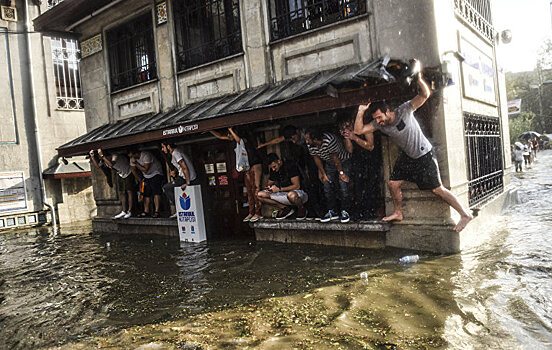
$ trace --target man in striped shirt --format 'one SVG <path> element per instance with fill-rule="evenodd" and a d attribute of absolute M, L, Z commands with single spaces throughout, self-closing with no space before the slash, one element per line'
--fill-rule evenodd
<path fill-rule="evenodd" d="M 329 210 L 327 214 L 321 218 L 320 222 L 326 222 L 339 219 L 344 223 L 349 221 L 349 216 L 348 212 L 351 201 L 351 195 L 349 187 L 349 177 L 351 166 L 350 158 L 351 154 L 347 152 L 340 140 L 335 135 L 325 132 L 323 133 L 315 129 L 310 129 L 305 132 L 305 138 L 310 155 L 313 157 L 318 169 L 318 176 L 324 187 L 324 192 Z M 341 194 L 341 211 L 338 216 L 336 191 L 334 188 L 335 183 L 339 186 L 339 190 Z"/>

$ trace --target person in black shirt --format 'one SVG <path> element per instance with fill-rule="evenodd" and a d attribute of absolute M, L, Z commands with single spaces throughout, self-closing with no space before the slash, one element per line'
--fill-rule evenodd
<path fill-rule="evenodd" d="M 306 219 L 307 211 L 304 205 L 308 200 L 308 196 L 306 192 L 300 189 L 300 181 L 299 170 L 295 162 L 291 161 L 287 161 L 283 162 L 276 153 L 271 153 L 267 156 L 270 172 L 267 188 L 263 191 L 259 191 L 258 196 L 259 200 L 264 203 L 273 205 L 279 209 L 276 219 L 279 220 L 287 218 L 295 212 L 292 206 L 297 206 L 297 219 L 300 220 Z"/>

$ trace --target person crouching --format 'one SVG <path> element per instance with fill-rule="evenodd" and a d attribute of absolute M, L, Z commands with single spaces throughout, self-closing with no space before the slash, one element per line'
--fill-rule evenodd
<path fill-rule="evenodd" d="M 285 219 L 292 215 L 295 211 L 293 207 L 297 206 L 297 220 L 304 220 L 307 215 L 307 211 L 304 205 L 308 200 L 308 196 L 306 192 L 301 189 L 299 171 L 295 162 L 287 160 L 283 161 L 274 153 L 270 153 L 267 157 L 268 164 L 270 171 L 269 179 L 265 190 L 258 192 L 258 197 L 261 202 L 275 206 L 278 209 L 277 220 Z"/>

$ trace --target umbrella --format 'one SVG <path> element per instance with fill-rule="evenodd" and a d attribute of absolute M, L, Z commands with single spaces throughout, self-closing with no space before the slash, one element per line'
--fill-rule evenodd
<path fill-rule="evenodd" d="M 524 132 L 517 138 L 522 139 L 529 139 L 536 138 L 541 136 L 542 135 L 534 131 L 527 131 L 525 132 Z"/>
<path fill-rule="evenodd" d="M 523 149 L 524 145 L 520 142 L 515 142 L 515 145 L 519 147 L 521 149 Z"/>

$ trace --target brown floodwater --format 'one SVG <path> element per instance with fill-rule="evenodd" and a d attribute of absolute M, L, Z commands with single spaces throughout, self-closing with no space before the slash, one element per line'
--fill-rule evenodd
<path fill-rule="evenodd" d="M 127 237 L 96 235 L 87 226 L 64 228 L 55 236 L 48 228 L 0 235 L 0 349 L 73 348 L 210 349 L 218 348 L 233 349 L 440 349 L 544 349 L 552 347 L 552 263 L 551 252 L 552 151 L 544 151 L 529 171 L 514 176 L 513 181 L 519 188 L 520 203 L 512 204 L 477 247 L 449 256 L 420 253 L 420 262 L 402 266 L 397 259 L 413 252 L 394 249 L 374 250 L 248 241 L 215 241 L 192 245 L 160 237 Z"/>

